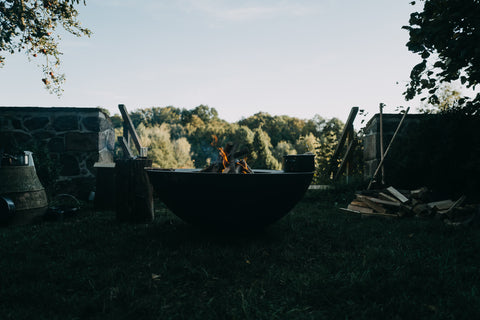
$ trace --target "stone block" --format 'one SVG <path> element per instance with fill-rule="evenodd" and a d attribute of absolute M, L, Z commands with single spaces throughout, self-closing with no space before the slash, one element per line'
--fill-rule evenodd
<path fill-rule="evenodd" d="M 15 147 L 15 142 L 12 133 L 0 133 L 0 149 L 4 149 L 5 152 L 10 153 L 14 151 L 16 146 Z"/>
<path fill-rule="evenodd" d="M 79 128 L 79 120 L 77 115 L 69 115 L 65 116 L 56 117 L 53 123 L 53 126 L 55 130 L 59 131 L 78 130 Z"/>
<path fill-rule="evenodd" d="M 85 130 L 90 131 L 98 132 L 100 128 L 100 120 L 98 117 L 94 116 L 89 116 L 91 117 L 86 117 L 82 119 L 82 123 L 85 129 Z"/>
<path fill-rule="evenodd" d="M 29 130 L 37 130 L 43 128 L 49 123 L 49 119 L 46 117 L 35 117 L 28 119 L 24 120 L 24 126 Z"/>
<path fill-rule="evenodd" d="M 65 151 L 65 147 L 64 138 L 62 137 L 56 137 L 51 139 L 50 139 L 48 143 L 47 142 L 47 147 L 50 152 L 61 152 Z"/>
<path fill-rule="evenodd" d="M 32 134 L 33 138 L 37 140 L 46 140 L 54 137 L 56 135 L 52 132 L 48 131 L 45 131 L 41 130 L 43 131 L 38 131 Z"/>
<path fill-rule="evenodd" d="M 73 132 L 69 132 L 65 134 L 65 147 L 66 151 L 98 151 L 99 147 L 99 133 L 85 133 Z"/>
<path fill-rule="evenodd" d="M 27 144 L 27 143 L 31 142 L 32 138 L 32 136 L 26 133 L 22 132 L 13 132 L 12 135 L 16 145 L 21 147 Z"/>
<path fill-rule="evenodd" d="M 11 120 L 12 127 L 15 129 L 20 130 L 18 129 L 23 129 L 22 126 L 21 121 L 19 119 L 13 118 Z"/>

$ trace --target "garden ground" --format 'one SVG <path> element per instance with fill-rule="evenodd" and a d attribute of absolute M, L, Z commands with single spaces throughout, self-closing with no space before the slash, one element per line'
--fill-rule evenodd
<path fill-rule="evenodd" d="M 410 218 L 391 220 L 376 217 L 366 218 L 339 211 L 352 197 L 348 191 L 331 191 L 313 190 L 284 218 L 261 233 L 246 235 L 216 235 L 192 228 L 182 222 L 161 205 L 157 205 L 155 222 L 148 225 L 117 224 L 114 213 L 85 211 L 73 218 L 33 225 L 0 229 L 0 314 L 2 319 L 152 319 L 412 319 L 418 318 L 445 319 L 480 318 L 480 275 L 478 271 L 480 246 L 477 227 L 458 229 L 446 226 L 441 221 Z"/>

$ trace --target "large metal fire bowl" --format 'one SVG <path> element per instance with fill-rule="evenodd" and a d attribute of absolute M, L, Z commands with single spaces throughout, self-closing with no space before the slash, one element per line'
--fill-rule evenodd
<path fill-rule="evenodd" d="M 157 195 L 173 213 L 186 222 L 195 225 L 220 230 L 248 230 L 261 229 L 275 222 L 287 214 L 303 196 L 309 185 L 313 176 L 313 172 L 287 172 L 272 170 L 254 170 L 254 174 L 227 174 L 202 172 L 192 169 L 179 169 L 171 170 L 147 168 L 149 178 Z"/>

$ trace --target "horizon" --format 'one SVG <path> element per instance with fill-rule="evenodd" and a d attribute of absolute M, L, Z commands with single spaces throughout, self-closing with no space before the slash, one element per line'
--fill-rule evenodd
<path fill-rule="evenodd" d="M 260 112 L 309 119 L 317 114 L 326 119 L 335 117 L 345 122 L 352 107 L 357 106 L 372 115 L 378 112 L 379 103 L 386 104 L 385 112 L 393 112 L 399 106 L 411 107 L 412 111 L 422 106 L 419 100 L 405 101 L 403 95 L 412 68 L 421 59 L 407 50 L 408 32 L 400 28 L 408 23 L 409 15 L 419 8 L 406 2 L 374 0 L 359 3 L 353 0 L 335 1 L 247 1 L 240 4 L 230 0 L 185 0 L 173 2 L 146 0 L 141 2 L 129 1 L 105 0 L 87 2 L 86 6 L 79 6 L 79 20 L 94 33 L 91 38 L 79 38 L 63 33 L 59 46 L 63 54 L 61 71 L 66 73 L 63 95 L 59 98 L 44 89 L 36 59 L 30 62 L 24 54 L 7 55 L 0 82 L 1 105 L 16 106 L 75 107 L 101 107 L 118 114 L 117 104 L 125 104 L 130 112 L 143 108 L 173 106 L 179 108 L 191 109 L 203 104 L 217 110 L 220 118 L 230 122 L 236 122 Z"/>

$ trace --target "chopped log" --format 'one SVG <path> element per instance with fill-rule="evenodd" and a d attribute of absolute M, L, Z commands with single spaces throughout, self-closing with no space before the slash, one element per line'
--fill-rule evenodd
<path fill-rule="evenodd" d="M 376 212 L 381 213 L 386 213 L 386 209 L 379 204 L 378 204 L 364 196 L 361 196 L 357 195 L 358 200 L 359 199 L 369 207 L 372 209 Z"/>
<path fill-rule="evenodd" d="M 363 197 L 377 204 L 390 206 L 393 207 L 400 207 L 400 203 L 399 202 L 389 201 L 381 199 L 376 198 L 374 197 L 357 195 L 357 197 Z"/>
<path fill-rule="evenodd" d="M 154 218 L 153 195 L 153 188 L 150 183 L 148 176 L 144 168 L 152 166 L 152 160 L 142 159 L 135 159 L 117 160 L 115 163 L 116 189 L 115 193 L 116 205 L 116 217 L 119 222 L 142 223 L 147 223 L 152 222 Z"/>
<path fill-rule="evenodd" d="M 406 197 L 400 192 L 396 189 L 393 187 L 391 186 L 387 188 L 387 192 L 388 191 L 396 198 L 402 203 L 405 203 L 409 201 L 410 200 Z"/>
<path fill-rule="evenodd" d="M 422 200 L 424 200 L 426 193 L 427 195 L 428 190 L 426 187 L 422 187 L 422 188 L 410 191 L 410 196 L 415 199 Z"/>
<path fill-rule="evenodd" d="M 371 217 L 375 216 L 391 218 L 398 218 L 398 216 L 397 214 L 393 214 L 383 213 L 374 212 L 372 213 L 362 213 L 362 217 Z"/>
<path fill-rule="evenodd" d="M 441 200 L 443 201 L 439 201 L 427 203 L 427 206 L 431 209 L 439 211 L 440 210 L 446 210 L 450 208 L 455 203 L 451 200 Z"/>
<path fill-rule="evenodd" d="M 450 217 L 452 216 L 453 210 L 462 205 L 465 200 L 466 200 L 466 196 L 463 195 L 448 209 L 442 214 L 444 214 Z"/>
<path fill-rule="evenodd" d="M 361 207 L 369 208 L 368 204 L 367 203 L 363 201 L 358 201 L 354 200 L 349 204 Z"/>
<path fill-rule="evenodd" d="M 412 208 L 413 213 L 418 216 L 427 216 L 431 214 L 431 211 L 429 207 L 425 204 L 419 203 Z"/>
<path fill-rule="evenodd" d="M 356 211 L 363 213 L 373 213 L 373 209 L 365 207 L 356 206 L 356 205 L 349 204 L 347 208 L 348 209 Z"/>
<path fill-rule="evenodd" d="M 382 192 L 379 192 L 378 197 L 388 201 L 394 202 L 400 204 L 401 202 L 396 198 L 386 194 Z"/>
<path fill-rule="evenodd" d="M 361 214 L 361 212 L 355 210 L 344 208 L 339 208 L 339 210 L 340 210 L 351 213 Z"/>

